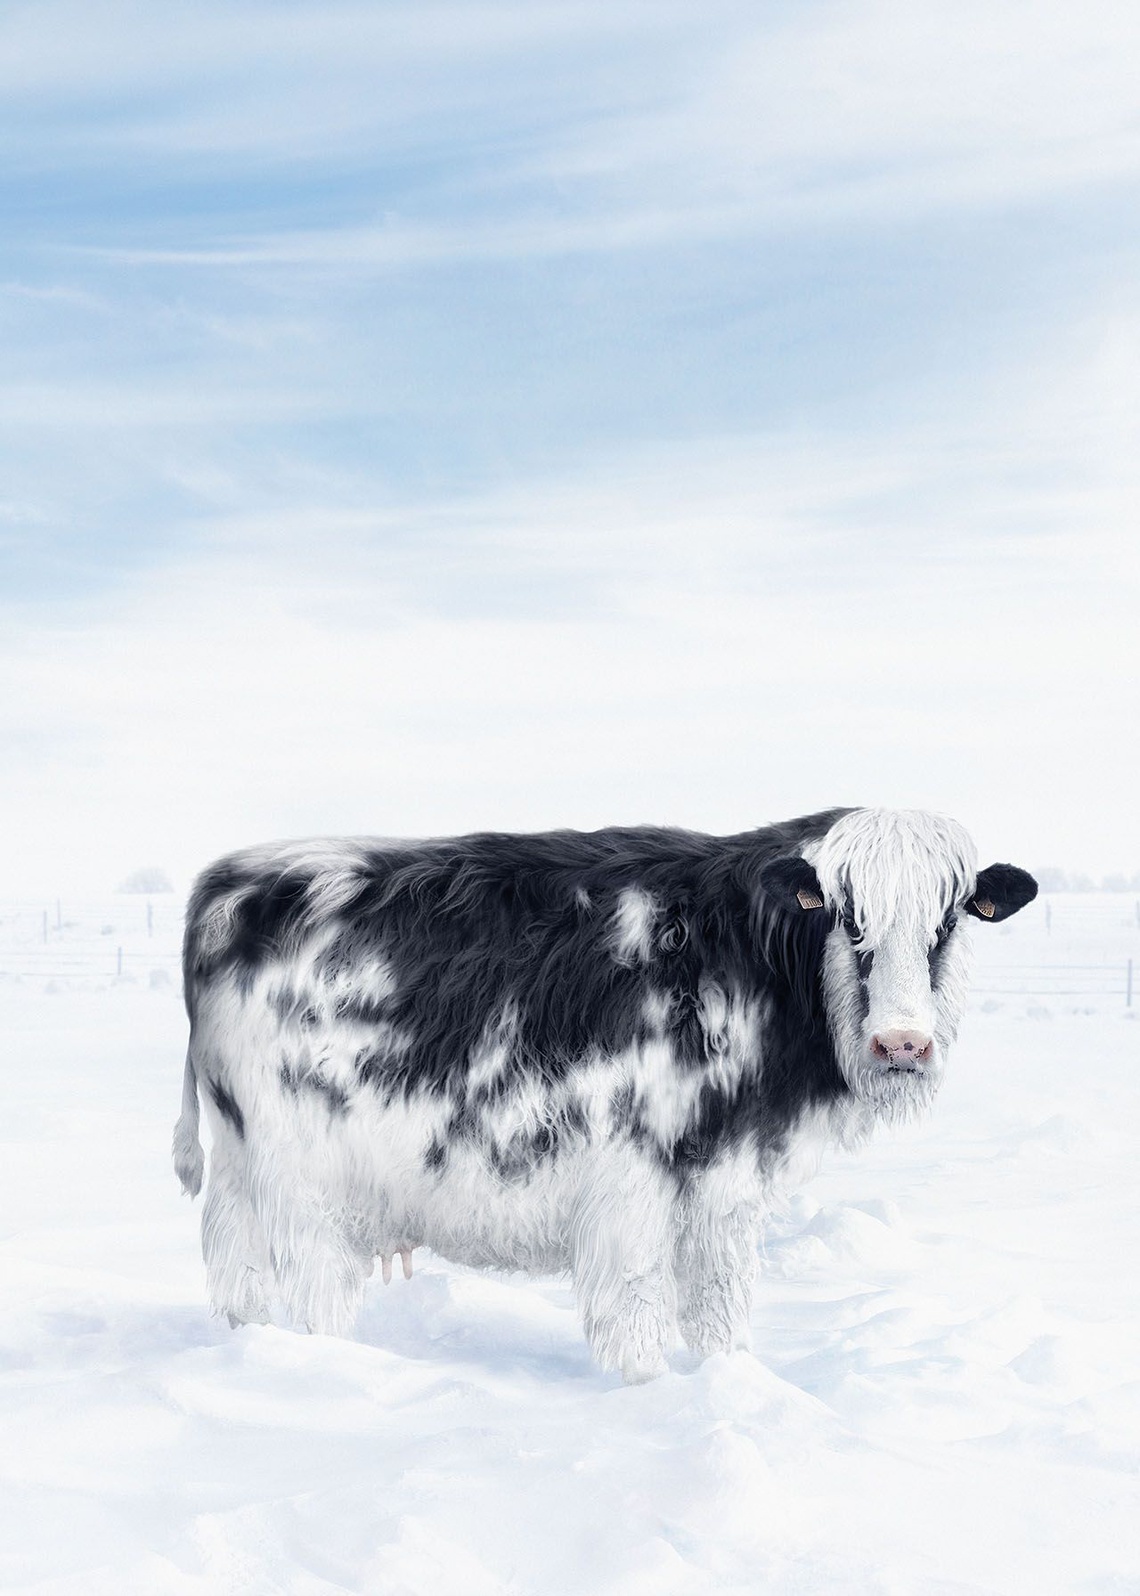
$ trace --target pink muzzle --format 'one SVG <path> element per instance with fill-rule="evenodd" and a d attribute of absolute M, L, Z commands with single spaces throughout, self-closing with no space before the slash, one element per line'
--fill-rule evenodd
<path fill-rule="evenodd" d="M 875 1058 L 895 1068 L 917 1068 L 930 1060 L 934 1039 L 920 1032 L 911 1030 L 891 1030 L 878 1033 L 871 1040 L 871 1051 Z"/>

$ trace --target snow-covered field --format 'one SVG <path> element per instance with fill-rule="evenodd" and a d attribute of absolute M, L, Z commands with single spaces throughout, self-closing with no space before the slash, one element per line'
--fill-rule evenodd
<path fill-rule="evenodd" d="M 707 1592 L 1140 1593 L 1140 1160 L 1137 1156 L 1140 994 L 1125 1008 L 1125 961 L 1140 954 L 1138 907 L 1126 895 L 1052 898 L 1002 927 L 978 928 L 977 994 L 933 1117 L 851 1156 L 836 1156 L 770 1227 L 754 1321 L 755 1356 L 718 1357 L 699 1367 L 680 1352 L 663 1380 L 628 1390 L 590 1364 L 565 1283 L 474 1274 L 418 1254 L 414 1280 L 372 1287 L 355 1343 L 254 1326 L 234 1334 L 206 1316 L 195 1208 L 179 1196 L 167 1149 L 179 1098 L 184 1032 L 176 969 L 177 907 L 156 899 L 150 936 L 141 899 L 81 905 L 0 905 L 3 1259 L 0 1275 L 0 1590 L 41 1593 L 442 1596 L 700 1596 Z"/>

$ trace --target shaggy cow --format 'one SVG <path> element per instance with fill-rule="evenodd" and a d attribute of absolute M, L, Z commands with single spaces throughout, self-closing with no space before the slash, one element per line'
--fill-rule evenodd
<path fill-rule="evenodd" d="M 202 1185 L 197 1093 L 202 1088 L 214 1133 L 202 1236 L 212 1304 L 235 1323 L 266 1320 L 273 1294 L 311 1331 L 348 1332 L 373 1263 L 424 1245 L 462 1264 L 571 1274 L 586 1332 L 599 1363 L 637 1381 L 661 1371 L 676 1328 L 699 1354 L 746 1345 L 758 1227 L 776 1192 L 808 1173 L 827 1141 L 848 1145 L 931 1101 L 965 1003 L 969 917 L 1001 921 L 1035 897 L 1033 878 L 1007 864 L 977 872 L 972 841 L 957 823 L 923 812 L 832 810 L 730 838 L 651 828 L 406 842 L 334 840 L 268 846 L 228 856 L 201 875 L 189 903 L 183 971 L 191 1031 L 174 1163 L 187 1191 Z"/>

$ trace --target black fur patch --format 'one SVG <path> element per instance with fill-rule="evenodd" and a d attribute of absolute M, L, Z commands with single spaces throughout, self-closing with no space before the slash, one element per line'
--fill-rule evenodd
<path fill-rule="evenodd" d="M 937 931 L 935 941 L 928 951 L 928 961 L 932 988 L 937 989 L 940 981 L 941 968 L 945 950 L 950 936 L 957 924 L 957 915 L 951 911 L 944 919 Z"/>
<path fill-rule="evenodd" d="M 340 1085 L 327 1079 L 319 1069 L 302 1069 L 285 1062 L 280 1070 L 280 1079 L 283 1087 L 292 1097 L 298 1097 L 306 1092 L 322 1099 L 331 1116 L 340 1116 L 347 1112 L 350 1100 L 349 1095 Z"/>
<path fill-rule="evenodd" d="M 235 1099 L 219 1080 L 209 1080 L 208 1087 L 211 1097 L 222 1116 L 229 1122 L 240 1140 L 245 1139 L 245 1124 L 242 1112 Z"/>
<path fill-rule="evenodd" d="M 872 949 L 855 947 L 853 951 L 858 982 L 859 1012 L 864 1021 L 869 1013 L 870 1005 L 869 982 L 874 963 L 874 953 Z"/>

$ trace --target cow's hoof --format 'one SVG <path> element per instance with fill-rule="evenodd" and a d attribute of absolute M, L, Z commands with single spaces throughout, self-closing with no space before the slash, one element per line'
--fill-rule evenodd
<path fill-rule="evenodd" d="M 248 1310 L 240 1314 L 229 1310 L 225 1315 L 230 1329 L 237 1329 L 249 1324 L 267 1325 L 270 1321 L 270 1316 L 267 1308 Z"/>
<path fill-rule="evenodd" d="M 664 1356 L 658 1351 L 647 1353 L 630 1353 L 622 1358 L 620 1367 L 623 1381 L 626 1385 L 637 1385 L 646 1383 L 667 1372 L 668 1366 Z"/>

